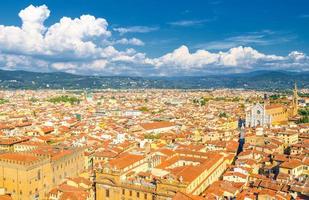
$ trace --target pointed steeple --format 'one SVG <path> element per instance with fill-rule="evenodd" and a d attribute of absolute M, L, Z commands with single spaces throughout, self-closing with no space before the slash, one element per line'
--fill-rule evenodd
<path fill-rule="evenodd" d="M 298 93 L 297 84 L 295 80 L 293 93 L 292 108 L 292 115 L 295 116 L 297 115 L 298 111 Z"/>
<path fill-rule="evenodd" d="M 84 97 L 84 101 L 87 102 L 87 92 L 85 88 L 83 93 Z"/>

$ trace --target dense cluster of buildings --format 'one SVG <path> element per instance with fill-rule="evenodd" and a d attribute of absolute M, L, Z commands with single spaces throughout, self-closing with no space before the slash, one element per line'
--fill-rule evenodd
<path fill-rule="evenodd" d="M 137 199 L 152 200 L 169 200 L 236 199 L 240 200 L 271 199 L 307 199 L 309 194 L 309 123 L 296 123 L 298 118 L 298 110 L 308 105 L 299 103 L 308 100 L 299 98 L 295 87 L 294 94 L 272 103 L 262 92 L 246 90 L 231 90 L 225 89 L 209 91 L 151 90 L 107 91 L 64 91 L 52 90 L 30 91 L 0 91 L 0 98 L 9 100 L 0 105 L 0 199 L 22 200 L 26 199 L 71 200 L 133 200 Z M 62 96 L 72 96 L 81 100 L 77 102 L 53 102 L 48 99 Z"/>

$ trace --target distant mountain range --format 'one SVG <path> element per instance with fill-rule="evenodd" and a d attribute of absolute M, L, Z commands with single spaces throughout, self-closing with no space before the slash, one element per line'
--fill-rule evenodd
<path fill-rule="evenodd" d="M 235 88 L 258 89 L 265 90 L 288 89 L 292 88 L 295 81 L 297 82 L 299 88 L 309 88 L 309 72 L 298 72 L 276 71 L 257 71 L 246 73 L 222 75 L 197 76 L 169 77 L 142 77 L 108 76 L 87 76 L 77 75 L 61 72 L 47 73 L 43 73 L 23 71 L 10 71 L 0 70 L 0 88 L 5 89 L 63 89 L 105 89 L 109 88 L 114 89 L 159 88 L 166 89 L 199 89 L 222 88 Z"/>

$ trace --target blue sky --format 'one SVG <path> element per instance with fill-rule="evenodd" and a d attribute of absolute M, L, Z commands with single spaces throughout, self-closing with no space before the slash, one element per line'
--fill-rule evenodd
<path fill-rule="evenodd" d="M 13 0 L 2 0 L 0 8 L 0 67 L 9 70 L 21 69 L 33 71 L 63 71 L 80 74 L 117 75 L 134 75 L 138 76 L 157 75 L 171 76 L 176 75 L 192 75 L 230 73 L 244 72 L 264 69 L 302 71 L 309 71 L 309 1 L 303 0 L 253 0 L 249 1 L 241 0 L 193 0 L 189 1 L 163 0 L 72 0 L 27 1 Z"/>

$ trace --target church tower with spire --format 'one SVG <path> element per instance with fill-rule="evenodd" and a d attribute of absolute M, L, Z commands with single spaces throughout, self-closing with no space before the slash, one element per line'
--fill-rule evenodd
<path fill-rule="evenodd" d="M 291 114 L 292 116 L 296 116 L 298 113 L 298 93 L 296 81 L 294 85 L 293 96 L 292 103 Z"/>
<path fill-rule="evenodd" d="M 84 88 L 83 97 L 85 102 L 87 103 L 88 102 L 87 99 L 87 92 Z"/>

